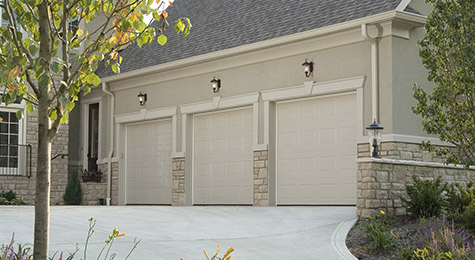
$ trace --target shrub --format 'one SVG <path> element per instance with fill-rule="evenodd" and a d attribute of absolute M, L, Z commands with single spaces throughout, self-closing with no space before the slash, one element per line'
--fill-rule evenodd
<path fill-rule="evenodd" d="M 473 233 L 475 233 L 475 199 L 472 199 L 472 200 L 468 206 L 466 207 L 466 211 L 463 213 L 462 218 L 464 222 L 464 226 L 470 231 Z"/>
<path fill-rule="evenodd" d="M 418 248 L 423 248 L 423 250 L 418 249 L 415 253 L 419 259 L 458 259 L 462 260 L 475 259 L 475 241 L 471 235 L 462 227 L 456 229 L 453 219 L 450 223 L 446 218 L 441 219 L 431 219 L 422 221 L 419 229 L 416 235 L 417 244 Z M 444 257 L 446 258 L 439 258 L 439 256 Z"/>
<path fill-rule="evenodd" d="M 457 184 L 452 184 L 448 186 L 447 191 L 447 203 L 445 207 L 448 217 L 457 221 L 462 221 L 462 215 L 465 211 L 467 206 L 469 205 L 471 201 L 475 199 L 475 188 L 472 187 L 473 183 L 471 182 L 467 184 L 467 188 L 465 189 L 461 187 Z"/>
<path fill-rule="evenodd" d="M 373 219 L 373 217 L 366 225 L 365 223 L 364 228 L 365 232 L 371 241 L 369 245 L 372 251 L 383 251 L 391 249 L 395 247 L 395 239 L 391 236 L 391 232 L 389 230 L 389 225 L 390 219 L 386 216 L 384 211 L 380 211 L 380 214 Z"/>
<path fill-rule="evenodd" d="M 22 196 L 18 196 L 11 190 L 7 192 L 1 192 L 0 195 L 0 205 L 25 205 L 26 203 L 23 198 Z"/>
<path fill-rule="evenodd" d="M 447 189 L 447 184 L 441 185 L 441 178 L 439 177 L 434 181 L 424 180 L 426 181 L 420 180 L 415 176 L 413 176 L 414 185 L 406 185 L 406 191 L 408 195 L 409 199 L 401 198 L 407 207 L 407 211 L 415 217 L 437 217 L 441 215 L 445 204 L 445 200 L 443 196 L 444 191 Z"/>
<path fill-rule="evenodd" d="M 73 171 L 69 176 L 68 181 L 63 198 L 65 204 L 68 205 L 80 205 L 82 201 L 82 193 L 81 186 L 78 175 L 77 171 Z"/>

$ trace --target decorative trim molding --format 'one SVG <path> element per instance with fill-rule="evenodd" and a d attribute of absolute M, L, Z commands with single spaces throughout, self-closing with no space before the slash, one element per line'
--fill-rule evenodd
<path fill-rule="evenodd" d="M 163 118 L 175 116 L 177 112 L 177 107 L 170 107 L 168 108 L 155 109 L 151 110 L 143 109 L 138 113 L 133 113 L 117 115 L 115 116 L 115 120 L 116 124 L 126 123 L 137 122 L 137 121 L 150 120 Z"/>
<path fill-rule="evenodd" d="M 253 146 L 253 151 L 267 151 L 268 149 L 268 145 L 266 144 L 256 144 L 254 145 Z"/>
<path fill-rule="evenodd" d="M 210 101 L 180 105 L 181 113 L 184 114 L 193 114 L 203 112 L 232 108 L 248 105 L 251 105 L 257 102 L 260 94 L 258 93 L 254 93 L 243 95 L 224 98 L 219 96 L 213 97 L 214 98 Z"/>
<path fill-rule="evenodd" d="M 461 169 L 465 169 L 465 167 L 461 165 L 446 164 L 442 163 L 430 162 L 415 161 L 403 160 L 390 159 L 378 158 L 361 158 L 356 160 L 357 163 L 377 163 L 392 164 L 403 165 L 418 166 L 425 167 L 444 168 Z M 475 166 L 470 166 L 469 169 L 471 170 L 475 170 Z"/>
<path fill-rule="evenodd" d="M 305 82 L 303 85 L 273 90 L 262 91 L 262 97 L 264 101 L 278 101 L 282 100 L 299 98 L 304 97 L 313 96 L 336 93 L 345 92 L 363 87 L 365 76 L 359 76 L 355 77 L 341 79 L 323 82 L 316 83 L 310 82 Z"/>
<path fill-rule="evenodd" d="M 413 136 L 409 135 L 391 134 L 384 134 L 383 133 L 381 142 L 403 142 L 408 143 L 421 144 L 423 140 L 424 141 L 430 141 L 433 145 L 448 146 L 455 147 L 454 145 L 446 142 L 442 142 L 440 139 L 433 137 Z M 368 138 L 367 136 L 363 136 L 359 138 L 358 137 L 357 143 L 359 144 L 363 144 L 368 143 Z"/>

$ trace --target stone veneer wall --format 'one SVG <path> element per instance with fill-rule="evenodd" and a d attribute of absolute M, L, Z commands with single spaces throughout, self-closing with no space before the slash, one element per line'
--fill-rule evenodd
<path fill-rule="evenodd" d="M 185 204 L 185 158 L 173 158 L 172 161 L 172 206 L 184 206 Z"/>
<path fill-rule="evenodd" d="M 383 142 L 380 147 L 381 159 L 369 158 L 370 152 L 369 144 L 358 144 L 358 151 L 357 192 L 357 216 L 367 218 L 379 213 L 379 210 L 384 210 L 391 215 L 402 215 L 406 214 L 406 210 L 401 200 L 401 197 L 407 197 L 405 185 L 413 183 L 412 176 L 414 175 L 419 178 L 427 180 L 434 180 L 440 176 L 443 182 L 450 183 L 458 183 L 464 187 L 470 181 L 475 181 L 475 169 L 468 169 L 443 164 L 444 158 L 436 156 L 434 152 L 421 151 L 419 144 L 396 142 Z"/>
<path fill-rule="evenodd" d="M 112 170 L 111 173 L 112 174 L 111 178 L 112 182 L 111 191 L 111 205 L 118 205 L 118 196 L 119 194 L 118 189 L 119 185 L 118 174 L 118 162 L 112 162 L 111 165 Z M 101 192 L 95 192 L 96 200 L 98 200 L 98 198 L 106 198 L 107 196 L 107 163 L 103 164 L 98 164 L 98 168 L 104 173 L 104 177 L 102 181 L 104 183 L 105 191 L 104 196 L 101 196 Z M 84 191 L 83 193 L 83 197 L 85 195 Z"/>
<path fill-rule="evenodd" d="M 253 162 L 254 175 L 253 173 L 254 179 L 253 177 L 254 186 L 253 184 L 254 190 L 254 199 L 253 206 L 269 206 L 269 196 L 268 173 L 268 150 L 263 150 L 261 151 L 254 151 L 253 156 L 254 164 Z"/>
<path fill-rule="evenodd" d="M 38 129 L 37 120 L 37 112 L 35 111 L 31 114 L 26 114 L 26 141 L 23 143 L 32 145 L 32 160 L 31 177 L 23 176 L 0 176 L 0 191 L 5 191 L 12 190 L 17 194 L 22 196 L 28 204 L 34 204 L 35 197 L 36 183 L 37 144 L 38 142 L 37 133 Z M 68 174 L 68 157 L 64 156 L 63 158 L 59 157 L 51 161 L 51 205 L 59 205 L 63 204 L 63 195 L 67 184 Z M 61 126 L 58 134 L 53 141 L 52 146 L 52 157 L 58 154 L 68 154 L 68 138 L 69 126 L 66 124 Z"/>
<path fill-rule="evenodd" d="M 104 199 L 104 203 L 105 203 L 105 199 L 107 196 L 107 183 L 81 183 L 82 193 L 83 193 L 83 197 L 81 205 L 100 205 L 99 200 L 100 198 Z"/>

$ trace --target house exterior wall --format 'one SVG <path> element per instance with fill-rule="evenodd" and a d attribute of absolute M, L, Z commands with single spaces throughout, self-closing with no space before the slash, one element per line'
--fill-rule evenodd
<path fill-rule="evenodd" d="M 357 129 L 359 158 L 369 154 L 369 148 L 365 147 L 367 140 L 363 138 L 364 126 L 369 125 L 372 120 L 371 44 L 363 39 L 360 28 L 354 28 L 300 41 L 221 58 L 174 68 L 169 70 L 146 74 L 136 77 L 132 76 L 105 83 L 115 96 L 114 118 L 130 116 L 136 118 L 134 122 L 144 121 L 148 112 L 177 107 L 177 112 L 173 116 L 175 130 L 173 156 L 174 195 L 173 205 L 191 205 L 192 167 L 189 140 L 182 144 L 186 138 L 192 114 L 183 114 L 179 106 L 236 97 L 242 95 L 305 85 L 309 80 L 316 84 L 354 77 L 363 76 L 361 99 L 358 103 L 362 112 L 361 129 Z M 426 73 L 419 60 L 416 42 L 424 35 L 421 28 L 412 29 L 406 24 L 394 22 L 382 22 L 378 32 L 375 27 L 370 26 L 370 36 L 380 35 L 378 43 L 379 122 L 385 127 L 383 134 L 387 135 L 398 134 L 410 136 L 424 136 L 419 119 L 412 114 L 411 108 L 412 86 L 413 82 L 426 82 Z M 259 158 L 256 153 L 265 152 L 268 157 L 264 160 L 266 167 L 260 167 L 261 158 L 254 162 L 254 187 L 254 204 L 275 205 L 275 187 L 271 184 L 267 184 L 267 191 L 260 185 L 275 179 L 274 154 L 273 148 L 275 136 L 270 132 L 270 139 L 266 140 L 265 126 L 266 110 L 265 104 L 261 96 L 255 105 L 258 111 L 254 116 L 257 123 L 257 136 L 255 145 L 264 145 L 254 149 L 254 159 Z M 125 200 L 120 199 L 125 189 L 124 182 L 125 174 L 124 129 L 128 122 L 122 121 L 113 123 L 114 149 L 113 161 L 118 165 L 117 182 L 112 184 L 112 190 L 116 189 L 121 205 Z M 94 89 L 82 102 L 98 98 L 102 100 L 100 164 L 106 164 L 111 120 L 109 102 L 110 98 L 99 89 Z M 314 74 L 306 79 L 302 72 L 301 64 L 306 58 L 314 63 Z M 214 77 L 221 79 L 222 89 L 216 94 L 212 93 L 209 81 Z M 136 95 L 140 92 L 147 93 L 148 100 L 145 106 L 139 106 Z M 267 177 L 258 175 L 267 170 Z M 387 154 L 396 153 L 388 149 Z M 183 170 L 181 160 L 185 161 Z M 113 199 L 112 204 L 118 201 Z"/>
<path fill-rule="evenodd" d="M 27 204 L 34 204 L 35 197 L 36 183 L 37 148 L 38 143 L 37 132 L 38 127 L 37 122 L 37 111 L 35 111 L 31 114 L 26 113 L 25 117 L 26 123 L 26 139 L 24 143 L 32 146 L 31 177 L 24 176 L 0 176 L 0 191 L 7 191 L 12 190 L 18 195 L 22 196 Z M 67 184 L 68 176 L 68 157 L 69 125 L 66 124 L 61 126 L 59 131 L 52 144 L 51 150 L 52 158 L 57 155 L 62 154 L 66 155 L 57 157 L 51 161 L 51 205 L 64 205 L 63 196 Z"/>

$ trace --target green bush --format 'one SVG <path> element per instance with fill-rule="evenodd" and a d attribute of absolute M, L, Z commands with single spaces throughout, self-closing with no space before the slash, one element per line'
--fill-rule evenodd
<path fill-rule="evenodd" d="M 462 216 L 465 211 L 465 209 L 475 197 L 475 189 L 471 186 L 473 186 L 473 182 L 467 183 L 467 188 L 465 189 L 461 187 L 457 184 L 452 184 L 448 186 L 447 191 L 447 199 L 446 197 L 447 204 L 445 205 L 445 209 L 449 218 L 458 221 L 462 221 Z"/>
<path fill-rule="evenodd" d="M 65 204 L 68 205 L 80 205 L 82 201 L 82 194 L 81 185 L 79 180 L 78 173 L 77 171 L 73 171 L 69 176 L 68 181 L 63 198 Z"/>
<path fill-rule="evenodd" d="M 443 196 L 444 190 L 445 192 L 447 188 L 447 184 L 442 185 L 440 176 L 435 181 L 425 180 L 426 181 L 420 180 L 415 176 L 413 176 L 414 185 L 406 185 L 406 191 L 408 195 L 408 199 L 401 198 L 405 204 L 408 212 L 412 214 L 412 216 L 417 218 L 424 217 L 437 217 L 441 215 L 446 202 L 445 198 Z"/>
<path fill-rule="evenodd" d="M 7 192 L 1 192 L 0 195 L 0 205 L 25 205 L 26 203 L 23 198 L 22 196 L 18 196 L 11 190 Z"/>
<path fill-rule="evenodd" d="M 465 228 L 473 233 L 475 233 L 475 200 L 474 198 L 466 208 L 466 211 L 463 213 L 462 218 L 463 219 Z"/>

